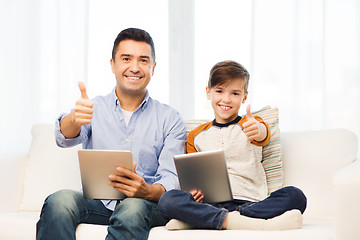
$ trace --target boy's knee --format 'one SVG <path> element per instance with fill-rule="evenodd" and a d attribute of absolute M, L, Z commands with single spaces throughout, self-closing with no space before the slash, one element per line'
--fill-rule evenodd
<path fill-rule="evenodd" d="M 307 199 L 304 193 L 300 189 L 293 186 L 289 186 L 284 188 L 285 189 L 290 199 L 290 203 L 291 201 L 295 207 L 301 211 L 302 214 L 305 211 L 307 203 Z"/>
<path fill-rule="evenodd" d="M 183 191 L 177 190 L 172 190 L 165 192 L 160 199 L 158 203 L 158 207 L 160 212 L 165 215 L 168 215 L 173 212 L 176 212 L 179 207 L 182 208 L 181 204 L 185 204 L 189 201 L 193 201 L 192 195 L 189 193 Z"/>

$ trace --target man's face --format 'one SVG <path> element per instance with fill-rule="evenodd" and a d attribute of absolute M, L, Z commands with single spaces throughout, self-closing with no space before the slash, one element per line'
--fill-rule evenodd
<path fill-rule="evenodd" d="M 137 95 L 141 95 L 145 94 L 147 86 L 153 74 L 156 65 L 152 56 L 151 46 L 145 42 L 141 42 L 132 40 L 125 40 L 120 42 L 117 48 L 115 56 L 115 60 L 111 58 L 111 63 L 112 71 L 115 75 L 117 82 L 117 94 Z"/>
<path fill-rule="evenodd" d="M 216 86 L 210 89 L 207 87 L 206 92 L 207 90 L 207 96 L 210 101 L 211 99 L 211 105 L 214 111 L 215 117 L 215 122 L 225 124 L 235 119 L 238 115 L 238 113 L 242 103 L 244 104 L 248 94 L 244 92 L 244 80 L 239 78 L 240 79 L 233 79 L 226 85 L 222 85 Z"/>

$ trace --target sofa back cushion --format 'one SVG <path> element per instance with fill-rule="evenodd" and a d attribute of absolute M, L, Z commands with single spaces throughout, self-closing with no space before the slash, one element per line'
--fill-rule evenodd
<path fill-rule="evenodd" d="M 33 138 L 27 160 L 27 164 L 25 172 L 23 195 L 21 202 L 20 209 L 24 211 L 40 211 L 45 198 L 49 195 L 61 189 L 66 189 L 81 190 L 81 184 L 77 153 L 77 150 L 81 148 L 81 145 L 70 148 L 61 148 L 56 145 L 54 134 L 54 125 L 50 124 L 37 124 L 32 127 L 31 133 Z M 282 163 L 280 158 L 281 154 L 281 148 L 279 139 L 278 116 L 278 112 L 277 108 L 272 108 L 268 106 L 253 114 L 259 116 L 269 123 L 272 134 L 269 145 L 263 148 L 263 153 L 264 157 L 263 164 L 268 181 L 269 193 L 280 188 L 283 184 Z M 207 122 L 207 120 L 192 120 L 186 122 L 186 130 L 189 132 L 198 125 Z"/>
<path fill-rule="evenodd" d="M 81 190 L 81 183 L 77 155 L 77 150 L 82 146 L 78 146 L 66 149 L 58 147 L 55 142 L 54 131 L 54 125 L 50 124 L 37 124 L 32 127 L 31 133 L 32 137 L 31 147 L 28 154 L 24 179 L 24 185 L 23 194 L 20 205 L 20 210 L 25 211 L 40 211 L 44 201 L 47 196 L 56 191 L 63 189 Z"/>
<path fill-rule="evenodd" d="M 282 156 L 284 173 L 284 181 L 286 185 L 290 185 L 298 187 L 304 191 L 308 201 L 307 209 L 305 212 L 308 218 L 323 218 L 327 219 L 331 218 L 333 214 L 334 204 L 333 188 L 332 179 L 336 171 L 342 168 L 355 160 L 357 156 L 357 138 L 355 134 L 345 129 L 333 129 L 331 130 L 313 131 L 291 132 L 281 133 L 281 140 L 283 152 Z"/>

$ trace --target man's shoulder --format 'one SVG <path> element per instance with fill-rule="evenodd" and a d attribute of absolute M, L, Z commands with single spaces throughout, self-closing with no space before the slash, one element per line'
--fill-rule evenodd
<path fill-rule="evenodd" d="M 174 114 L 179 114 L 177 110 L 171 106 L 167 104 L 159 102 L 159 101 L 150 97 L 149 96 L 148 102 L 149 103 L 147 103 L 150 108 L 155 109 L 158 111 L 162 112 L 164 116 L 172 116 Z"/>

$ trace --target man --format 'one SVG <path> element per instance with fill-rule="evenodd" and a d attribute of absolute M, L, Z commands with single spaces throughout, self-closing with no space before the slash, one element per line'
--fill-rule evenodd
<path fill-rule="evenodd" d="M 129 197 L 121 201 L 90 200 L 84 198 L 82 193 L 70 190 L 61 190 L 49 196 L 45 201 L 37 226 L 37 239 L 75 239 L 76 226 L 81 223 L 87 223 L 109 225 L 107 239 L 147 239 L 151 227 L 163 225 L 167 222 L 158 211 L 157 202 L 164 192 L 179 187 L 172 156 L 185 152 L 185 126 L 179 114 L 173 109 L 152 99 L 146 88 L 153 74 L 156 66 L 154 45 L 151 37 L 145 30 L 131 28 L 121 31 L 114 42 L 111 62 L 111 67 L 116 79 L 116 86 L 110 94 L 89 100 L 84 83 L 79 83 L 81 97 L 76 103 L 74 111 L 67 115 L 61 115 L 56 123 L 56 143 L 62 147 L 69 147 L 82 143 L 85 149 L 118 149 L 132 151 L 135 172 L 120 167 L 116 169 L 120 175 L 109 175 L 109 184 L 119 191 L 123 192 Z"/>

